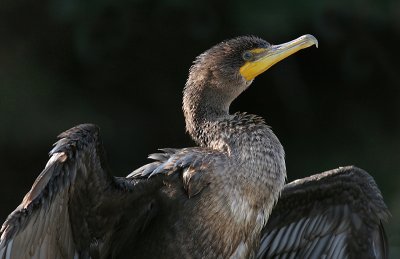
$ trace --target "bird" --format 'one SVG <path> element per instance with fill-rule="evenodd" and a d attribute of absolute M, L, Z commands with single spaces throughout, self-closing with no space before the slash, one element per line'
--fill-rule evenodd
<path fill-rule="evenodd" d="M 365 171 L 354 166 L 341 167 L 285 184 L 286 178 L 285 152 L 277 137 L 260 116 L 240 112 L 230 113 L 230 104 L 251 85 L 255 78 L 277 63 L 298 51 L 319 44 L 314 36 L 307 34 L 286 43 L 274 45 L 256 36 L 239 36 L 217 44 L 198 56 L 191 67 L 183 92 L 183 111 L 187 131 L 196 145 L 184 148 L 165 148 L 148 156 L 152 161 L 135 170 L 125 177 L 114 177 L 109 167 L 98 125 L 82 124 L 61 133 L 49 154 L 49 160 L 18 207 L 7 217 L 0 231 L 0 259 L 21 258 L 388 258 L 387 241 L 383 223 L 391 216 L 374 179 Z"/>

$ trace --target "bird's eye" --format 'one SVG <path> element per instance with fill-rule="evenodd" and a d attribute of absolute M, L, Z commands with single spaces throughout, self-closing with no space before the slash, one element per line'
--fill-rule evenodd
<path fill-rule="evenodd" d="M 243 53 L 243 56 L 242 56 L 245 61 L 251 60 L 253 58 L 253 54 L 251 52 L 247 51 Z"/>

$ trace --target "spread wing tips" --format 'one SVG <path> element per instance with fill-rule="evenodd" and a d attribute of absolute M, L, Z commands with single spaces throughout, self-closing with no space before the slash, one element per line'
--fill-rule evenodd
<path fill-rule="evenodd" d="M 350 191 L 350 194 L 357 194 L 357 198 L 364 201 L 363 206 L 365 206 L 375 215 L 381 220 L 386 221 L 390 218 L 390 213 L 384 201 L 382 194 L 372 176 L 362 169 L 354 166 L 347 166 L 335 169 L 290 182 L 285 186 L 285 190 L 281 195 L 290 194 L 304 194 L 306 191 L 311 192 L 322 190 L 333 192 L 340 190 Z M 346 199 L 352 198 L 338 193 L 337 199 L 341 198 Z"/>
<path fill-rule="evenodd" d="M 259 249 L 256 258 L 384 258 L 388 256 L 386 235 L 382 223 L 388 219 L 390 214 L 381 194 L 373 178 L 368 173 L 361 169 L 353 166 L 347 166 L 291 182 L 287 184 L 263 231 Z"/>
<path fill-rule="evenodd" d="M 82 124 L 70 129 L 59 135 L 59 140 L 54 144 L 54 148 L 49 152 L 50 158 L 45 167 L 33 184 L 31 189 L 25 196 L 22 202 L 7 218 L 0 230 L 0 259 L 11 258 L 49 258 L 72 257 L 75 245 L 72 235 L 68 208 L 71 195 L 69 187 L 75 182 L 78 172 L 81 178 L 97 175 L 100 182 L 105 180 L 106 171 L 102 171 L 102 145 L 100 140 L 98 127 L 91 124 Z M 74 192 L 80 192 L 76 187 Z"/>

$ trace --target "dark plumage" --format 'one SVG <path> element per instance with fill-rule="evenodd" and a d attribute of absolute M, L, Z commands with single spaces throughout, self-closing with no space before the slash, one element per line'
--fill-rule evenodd
<path fill-rule="evenodd" d="M 19 207 L 8 217 L 1 230 L 0 258 L 119 258 L 247 258 L 252 257 L 269 258 L 273 257 L 286 258 L 335 258 L 339 255 L 350 258 L 360 254 L 370 257 L 386 258 L 386 239 L 381 223 L 389 214 L 374 180 L 364 171 L 350 166 L 285 185 L 286 173 L 283 148 L 278 139 L 260 117 L 243 113 L 229 114 L 230 103 L 247 88 L 255 77 L 277 62 L 301 49 L 318 43 L 312 35 L 306 35 L 288 43 L 274 46 L 257 37 L 240 37 L 220 43 L 199 56 L 191 68 L 183 95 L 183 108 L 187 130 L 198 146 L 180 149 L 163 149 L 160 153 L 149 155 L 154 161 L 136 170 L 125 178 L 112 177 L 108 169 L 98 128 L 89 124 L 80 125 L 63 133 L 50 154 L 50 160 Z M 282 195 L 274 212 L 269 216 L 282 191 Z"/>
<path fill-rule="evenodd" d="M 325 257 L 330 258 L 388 258 L 386 234 L 380 220 L 388 220 L 389 214 L 380 192 L 373 179 L 369 174 L 358 168 L 350 166 L 340 168 L 294 181 L 286 185 L 279 200 L 272 213 L 266 226 L 262 232 L 261 244 L 257 257 L 268 258 L 319 258 Z"/>

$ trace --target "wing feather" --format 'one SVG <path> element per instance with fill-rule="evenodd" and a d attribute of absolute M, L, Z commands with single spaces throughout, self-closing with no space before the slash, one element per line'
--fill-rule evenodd
<path fill-rule="evenodd" d="M 126 229 L 126 224 L 132 224 L 129 229 L 139 230 L 148 219 L 151 200 L 149 193 L 156 190 L 162 185 L 162 181 L 154 178 L 150 181 L 141 179 L 114 178 L 108 172 L 98 128 L 94 125 L 84 124 L 73 128 L 61 134 L 58 141 L 50 153 L 50 158 L 46 166 L 34 183 L 31 189 L 25 196 L 21 204 L 7 218 L 0 231 L 0 259 L 16 258 L 88 258 L 92 252 L 106 259 L 112 253 L 116 253 L 111 245 L 117 232 L 122 232 L 117 228 Z M 135 214 L 135 222 L 123 219 L 128 219 Z M 124 208 L 132 214 L 123 215 Z M 119 240 L 122 244 L 125 240 Z"/>
<path fill-rule="evenodd" d="M 387 242 L 382 223 L 389 217 L 389 213 L 378 188 L 372 177 L 364 171 L 355 167 L 344 167 L 306 178 L 287 184 L 277 205 L 274 209 L 265 228 L 263 229 L 259 252 L 256 258 L 387 258 Z"/>
<path fill-rule="evenodd" d="M 20 206 L 11 214 L 3 225 L 1 232 L 0 250 L 7 249 L 7 254 L 5 258 L 43 258 L 55 258 L 63 256 L 68 257 L 73 257 L 75 247 L 73 246 L 71 229 L 68 221 L 68 207 L 66 203 L 69 200 L 65 197 L 66 192 L 59 192 L 55 193 L 47 187 L 54 171 L 53 163 L 58 163 L 59 159 L 51 159 L 46 167 L 33 186 L 31 190 L 25 197 Z M 64 237 L 63 244 L 58 244 L 59 242 L 53 233 L 61 233 Z M 60 156 L 56 153 L 52 158 Z M 53 194 L 48 195 L 49 191 Z"/>

